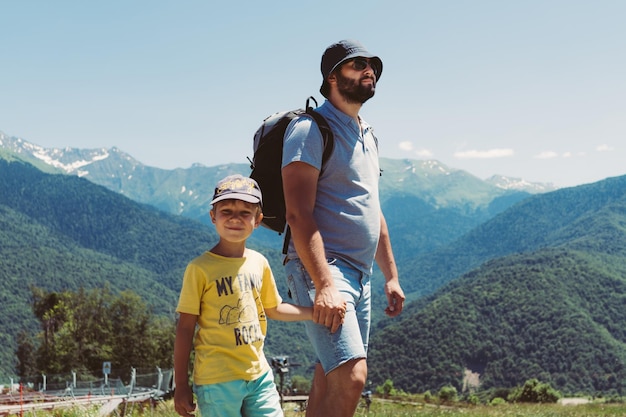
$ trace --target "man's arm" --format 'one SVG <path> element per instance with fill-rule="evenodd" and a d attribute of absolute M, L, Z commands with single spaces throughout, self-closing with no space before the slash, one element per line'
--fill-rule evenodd
<path fill-rule="evenodd" d="M 405 296 L 400 286 L 397 268 L 393 254 L 387 224 L 385 219 L 381 211 L 381 223 L 379 241 L 375 256 L 375 259 L 379 268 L 385 277 L 385 292 L 388 301 L 388 305 L 385 311 L 388 316 L 394 317 L 400 314 L 403 308 Z"/>
<path fill-rule="evenodd" d="M 313 216 L 319 172 L 315 167 L 303 162 L 292 162 L 282 169 L 283 186 L 286 206 L 286 217 L 291 230 L 291 237 L 299 257 L 314 283 L 316 290 L 313 312 L 313 321 L 330 328 L 334 333 L 342 323 L 345 312 L 345 302 L 335 286 L 326 259 L 324 246 L 322 237 Z"/>

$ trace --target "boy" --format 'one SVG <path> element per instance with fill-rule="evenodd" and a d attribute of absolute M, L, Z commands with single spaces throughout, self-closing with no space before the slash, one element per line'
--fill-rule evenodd
<path fill-rule="evenodd" d="M 263 348 L 268 318 L 289 321 L 312 320 L 312 309 L 283 303 L 279 294 L 267 259 L 259 253 L 246 247 L 246 240 L 262 220 L 262 194 L 255 180 L 238 175 L 231 175 L 218 182 L 211 204 L 210 216 L 220 237 L 215 246 L 189 263 L 185 272 L 177 310 L 179 314 L 174 351 L 175 389 L 175 409 L 182 417 L 188 417 L 196 408 L 188 381 L 188 365 L 193 343 L 195 354 L 193 382 L 201 417 L 224 416 L 284 416 L 270 366 L 263 353 Z"/>

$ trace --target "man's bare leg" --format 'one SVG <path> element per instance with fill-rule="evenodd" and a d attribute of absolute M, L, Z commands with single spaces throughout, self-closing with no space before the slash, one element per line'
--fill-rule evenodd
<path fill-rule="evenodd" d="M 349 361 L 325 375 L 320 364 L 316 366 L 312 387 L 306 412 L 306 417 L 352 417 L 360 400 L 363 388 L 365 384 L 367 376 L 367 367 L 365 358 L 362 358 Z"/>
<path fill-rule="evenodd" d="M 316 412 L 319 408 L 324 395 L 326 390 L 326 376 L 320 363 L 318 363 L 315 368 L 312 384 L 307 403 L 306 412 L 306 417 L 314 417 Z"/>

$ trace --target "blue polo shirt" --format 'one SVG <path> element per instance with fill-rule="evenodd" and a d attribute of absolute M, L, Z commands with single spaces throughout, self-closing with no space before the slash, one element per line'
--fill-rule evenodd
<path fill-rule="evenodd" d="M 355 120 L 333 106 L 328 100 L 316 110 L 328 121 L 334 136 L 334 148 L 330 158 L 326 161 L 319 177 L 316 202 L 313 215 L 323 238 L 327 257 L 343 259 L 364 273 L 371 274 L 380 231 L 379 174 L 380 174 L 377 145 L 370 126 L 361 119 L 361 129 Z M 286 132 L 283 153 L 283 167 L 295 161 L 304 162 L 320 170 L 322 165 L 323 139 L 318 127 L 311 117 L 300 117 L 291 122 Z M 288 252 L 288 258 L 298 258 L 292 240 Z"/>

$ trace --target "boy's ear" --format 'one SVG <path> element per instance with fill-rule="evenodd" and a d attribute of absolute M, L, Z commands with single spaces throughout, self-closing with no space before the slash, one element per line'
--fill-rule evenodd
<path fill-rule="evenodd" d="M 216 220 L 215 219 L 215 212 L 213 207 L 209 212 L 211 219 L 212 223 L 214 224 Z"/>
<path fill-rule="evenodd" d="M 255 227 L 259 227 L 263 218 L 263 213 L 261 212 L 259 212 L 256 218 L 255 225 Z"/>

